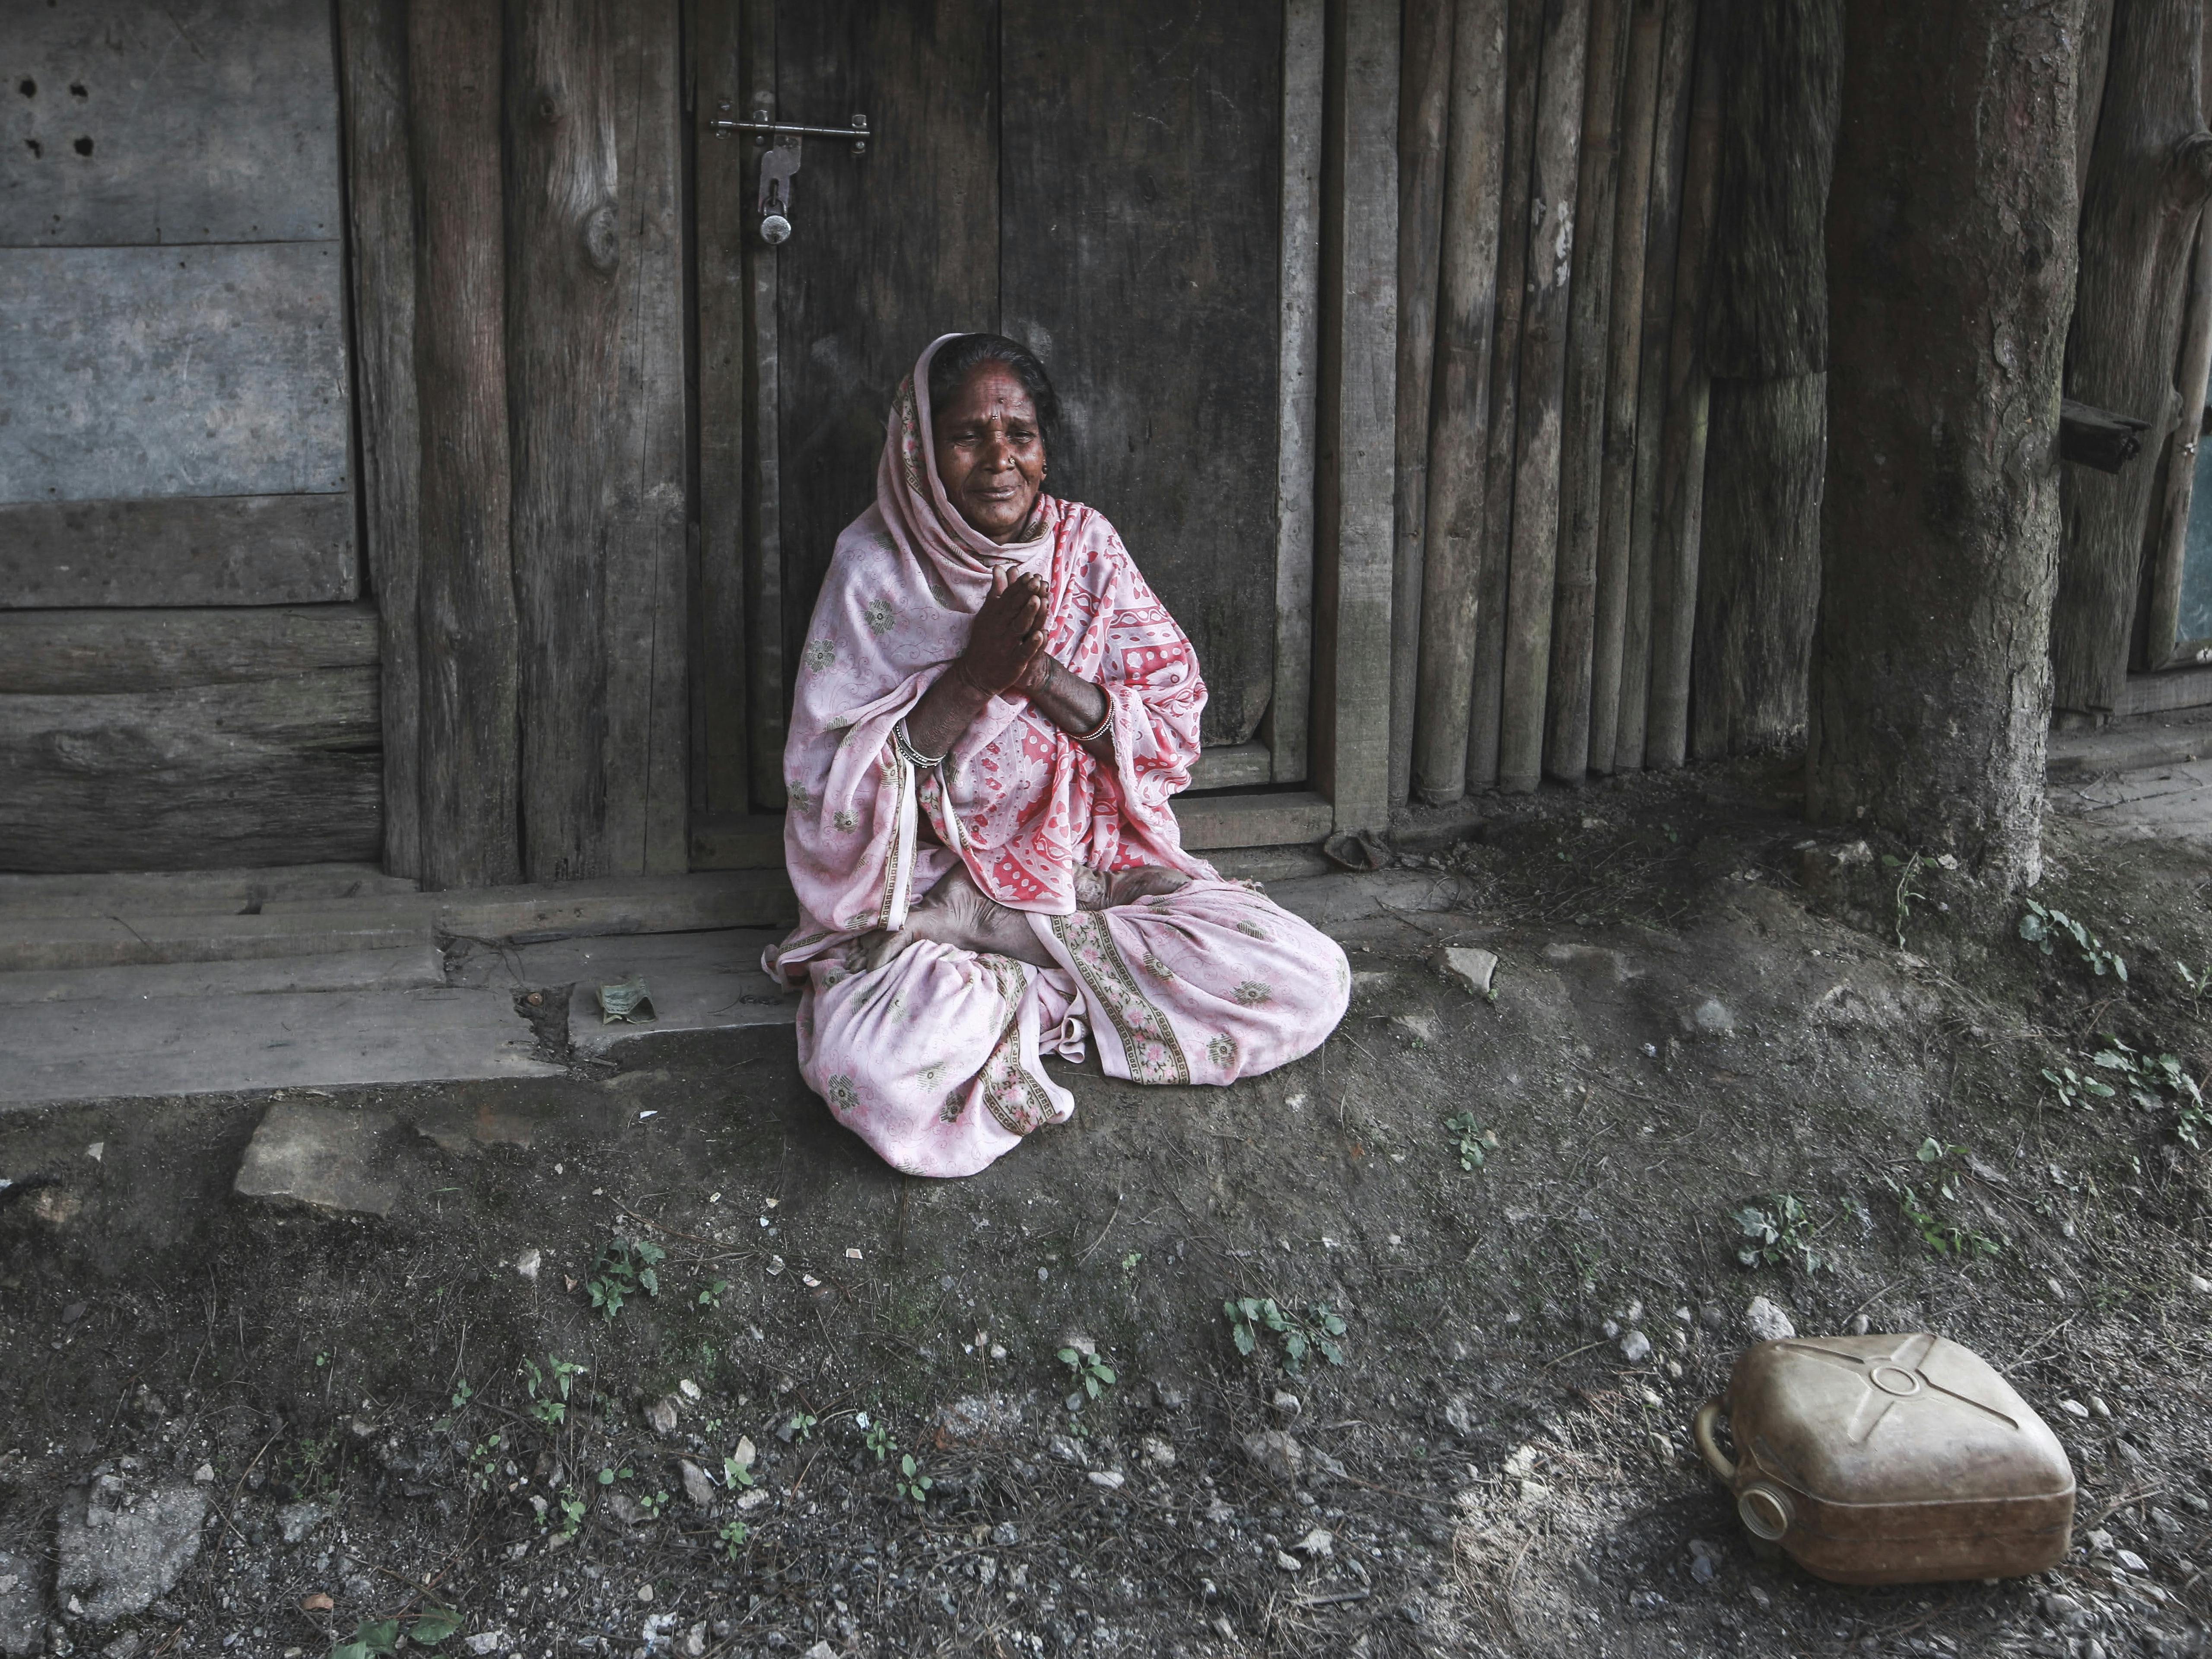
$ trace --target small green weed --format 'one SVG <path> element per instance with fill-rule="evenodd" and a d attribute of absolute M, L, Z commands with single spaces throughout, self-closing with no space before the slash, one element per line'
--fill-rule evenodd
<path fill-rule="evenodd" d="M 1960 1195 L 1958 1172 L 1945 1166 L 1951 1155 L 1965 1153 L 1965 1146 L 1944 1144 L 1929 1136 L 1916 1151 L 1915 1158 L 1929 1170 L 1924 1199 L 1921 1188 L 1886 1176 L 1885 1182 L 1898 1197 L 1901 1211 L 1931 1253 L 1966 1260 L 1999 1255 L 2002 1249 L 2002 1243 L 1947 1217 L 1935 1207 L 1936 1203 L 1956 1203 Z"/>
<path fill-rule="evenodd" d="M 558 1427 L 565 1422 L 574 1378 L 586 1372 L 586 1368 L 549 1353 L 544 1370 L 528 1357 L 522 1360 L 517 1374 L 524 1377 L 529 1401 L 528 1416 L 550 1427 Z"/>
<path fill-rule="evenodd" d="M 2124 984 L 2129 979 L 2124 959 L 2103 946 L 2100 940 L 2081 922 L 2057 909 L 2047 908 L 2031 898 L 2018 926 L 2019 937 L 2034 945 L 2046 956 L 2054 955 L 2057 939 L 2062 935 L 2074 941 L 2084 964 L 2097 976 L 2113 975 Z"/>
<path fill-rule="evenodd" d="M 581 1498 L 564 1490 L 560 1498 L 560 1506 L 562 1516 L 562 1535 L 573 1539 L 580 1529 L 585 1516 L 586 1506 Z"/>
<path fill-rule="evenodd" d="M 658 1519 L 662 1516 L 670 1501 L 670 1494 L 665 1491 L 658 1491 L 649 1495 L 641 1494 L 637 1501 L 639 1509 L 650 1518 Z"/>
<path fill-rule="evenodd" d="M 1824 1260 L 1814 1247 L 1816 1232 L 1809 1213 L 1801 1200 L 1790 1194 L 1771 1194 L 1765 1200 L 1765 1206 L 1748 1205 L 1731 1214 L 1746 1242 L 1737 1251 L 1738 1260 L 1748 1267 L 1779 1264 L 1796 1265 L 1808 1274 L 1818 1272 Z"/>
<path fill-rule="evenodd" d="M 895 1484 L 898 1496 L 919 1505 L 926 1503 L 927 1495 L 933 1485 L 932 1478 L 920 1471 L 920 1468 L 912 1454 L 902 1454 L 899 1461 L 899 1474 Z"/>
<path fill-rule="evenodd" d="M 732 1517 L 725 1522 L 717 1534 L 718 1546 L 726 1561 L 734 1564 L 750 1537 L 750 1530 L 744 1520 Z"/>
<path fill-rule="evenodd" d="M 659 1289 L 656 1268 L 665 1258 L 665 1251 L 647 1241 L 614 1240 L 601 1251 L 588 1284 L 592 1306 L 611 1323 L 626 1303 L 641 1293 L 657 1299 Z"/>
<path fill-rule="evenodd" d="M 1499 1143 L 1496 1131 L 1482 1127 L 1475 1114 L 1470 1111 L 1447 1117 L 1443 1123 L 1445 1129 L 1457 1137 L 1455 1151 L 1461 1168 L 1466 1172 L 1472 1172 L 1484 1166 L 1487 1152 L 1497 1148 Z"/>
<path fill-rule="evenodd" d="M 699 1290 L 695 1304 L 702 1308 L 720 1309 L 722 1296 L 728 1291 L 730 1282 L 726 1279 L 718 1279 Z"/>
<path fill-rule="evenodd" d="M 2063 1064 L 2055 1068 L 2044 1067 L 2040 1074 L 2054 1086 L 2063 1103 L 2072 1108 L 2086 1109 L 2096 1100 L 2113 1098 L 2118 1091 L 2094 1078 L 2080 1075 L 2072 1067 Z"/>
<path fill-rule="evenodd" d="M 1284 1370 L 1295 1375 L 1301 1371 L 1308 1352 L 1317 1350 L 1333 1366 L 1345 1364 L 1345 1355 L 1339 1340 L 1346 1332 L 1345 1322 L 1324 1304 L 1311 1304 L 1305 1317 L 1283 1310 L 1273 1297 L 1257 1298 L 1244 1297 L 1224 1301 L 1224 1310 L 1231 1322 L 1236 1346 L 1240 1353 L 1249 1358 L 1261 1350 L 1263 1333 L 1275 1335 L 1281 1348 Z"/>
<path fill-rule="evenodd" d="M 2198 1081 L 2190 1076 L 2177 1056 L 2171 1054 L 2145 1054 L 2109 1034 L 2105 1040 L 2108 1047 L 2094 1058 L 2096 1066 L 2121 1073 L 2125 1079 L 2130 1098 L 2145 1111 L 2160 1111 L 2167 1103 L 2162 1096 L 2170 1097 L 2177 1112 L 2176 1135 L 2193 1149 L 2201 1149 L 2206 1139 L 2212 1136 L 2212 1113 Z"/>
<path fill-rule="evenodd" d="M 2177 959 L 2174 964 L 2177 973 L 2188 990 L 2193 1009 L 2200 1009 L 2206 994 L 2212 993 L 2212 963 L 2208 963 L 2204 969 L 2193 972 L 2185 963 Z"/>
<path fill-rule="evenodd" d="M 1894 892 L 1894 909 L 1893 924 L 1898 946 L 1901 951 L 1905 948 L 1905 926 L 1911 916 L 1912 903 L 1926 898 L 1927 895 L 1918 888 L 1916 879 L 1920 872 L 1934 862 L 1916 851 L 1902 860 L 1893 854 L 1884 854 L 1881 860 L 1885 869 L 1898 872 L 1898 879 Z"/>
<path fill-rule="evenodd" d="M 458 1382 L 451 1397 L 452 1407 L 457 1411 L 465 1407 L 472 1398 L 475 1391 L 464 1376 Z"/>
<path fill-rule="evenodd" d="M 879 1464 L 884 1462 L 894 1448 L 893 1438 L 886 1425 L 878 1420 L 872 1423 L 866 1430 L 866 1443 L 868 1450 L 872 1452 Z"/>
<path fill-rule="evenodd" d="M 1133 1275 L 1144 1258 L 1142 1252 L 1132 1252 L 1126 1255 L 1121 1260 L 1121 1267 L 1124 1275 Z"/>
<path fill-rule="evenodd" d="M 1099 1399 L 1103 1389 L 1113 1386 L 1118 1380 L 1115 1371 L 1097 1357 L 1091 1348 L 1070 1346 L 1058 1350 L 1059 1360 L 1070 1369 L 1073 1380 L 1079 1382 L 1085 1393 L 1092 1400 Z"/>
<path fill-rule="evenodd" d="M 349 1639 L 333 1647 L 329 1659 L 374 1659 L 398 1653 L 403 1633 L 409 1645 L 433 1648 L 447 1640 L 463 1626 L 464 1616 L 453 1609 L 433 1604 L 410 1620 L 396 1619 L 360 1622 Z"/>

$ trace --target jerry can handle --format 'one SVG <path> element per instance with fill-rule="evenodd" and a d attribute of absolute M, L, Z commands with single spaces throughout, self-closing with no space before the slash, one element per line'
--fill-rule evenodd
<path fill-rule="evenodd" d="M 1714 1426 L 1723 1410 L 1722 1396 L 1710 1397 L 1699 1408 L 1694 1420 L 1692 1432 L 1697 1448 L 1714 1474 L 1723 1481 L 1732 1484 L 1737 1473 L 1737 1465 L 1720 1450 L 1714 1434 Z"/>

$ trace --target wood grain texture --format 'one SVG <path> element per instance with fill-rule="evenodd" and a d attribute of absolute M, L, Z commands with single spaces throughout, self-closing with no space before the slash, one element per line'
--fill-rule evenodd
<path fill-rule="evenodd" d="M 1313 738 L 1314 776 L 1342 832 L 1382 828 L 1389 819 L 1389 655 L 1393 552 L 1392 465 L 1395 413 L 1398 15 L 1383 0 L 1352 0 L 1330 10 L 1323 140 L 1322 348 L 1316 483 L 1316 660 Z"/>
<path fill-rule="evenodd" d="M 1632 771 L 1644 766 L 1651 658 L 1653 600 L 1652 558 L 1661 514 L 1663 435 L 1669 400 L 1669 355 L 1692 76 L 1698 30 L 1698 0 L 1664 0 L 1659 88 L 1654 121 L 1652 167 L 1640 317 L 1633 486 L 1630 521 L 1614 769 Z"/>
<path fill-rule="evenodd" d="M 1283 0 L 1284 77 L 1281 155 L 1274 684 L 1265 726 L 1276 782 L 1303 781 L 1308 777 L 1313 665 L 1312 607 L 1316 532 L 1315 483 L 1319 356 L 1320 149 L 1323 113 L 1324 0 Z"/>
<path fill-rule="evenodd" d="M 2114 9 L 2106 91 L 2081 205 L 2079 283 L 2067 356 L 2065 396 L 2150 422 L 2154 451 L 2169 419 L 2190 248 L 2202 206 L 2212 187 L 2212 132 L 2206 131 L 2201 68 L 2203 6 L 2182 0 L 2118 0 Z M 2055 708 L 2067 714 L 2096 715 L 2110 711 L 2124 684 L 2155 468 L 2134 465 L 2112 477 L 2074 467 L 2063 473 L 2064 528 L 2051 634 Z"/>
<path fill-rule="evenodd" d="M 609 665 L 605 632 L 611 592 L 607 553 L 611 427 L 624 412 L 615 374 L 616 276 L 625 252 L 620 233 L 608 0 L 507 0 L 503 110 L 507 188 L 507 356 L 513 496 L 512 532 L 521 719 L 519 783 L 524 878 L 544 883 L 616 874 L 607 836 Z"/>
<path fill-rule="evenodd" d="M 783 655 L 787 616 L 782 533 L 781 294 L 781 253 L 755 236 L 746 241 L 746 324 L 753 369 L 745 431 L 747 494 L 742 509 L 744 525 L 748 749 L 754 805 L 780 811 L 786 799 L 782 766 L 787 706 Z M 740 84 L 747 110 L 779 113 L 776 38 L 778 6 L 770 0 L 744 0 L 742 9 Z M 790 620 L 803 623 L 807 613 L 802 609 Z M 740 187 L 740 203 L 754 201 Z"/>
<path fill-rule="evenodd" d="M 1710 376 L 1703 357 L 1704 302 L 1712 240 L 1727 17 L 1733 5 L 1750 0 L 1703 0 L 1684 164 L 1668 354 L 1666 413 L 1660 451 L 1657 512 L 1651 551 L 1651 643 L 1644 764 L 1657 768 L 1680 767 L 1686 756 L 1691 660 L 1694 634 L 1706 451 Z"/>
<path fill-rule="evenodd" d="M 1820 585 L 1820 528 L 1826 430 L 1825 374 L 1741 380 L 1715 376 L 1710 383 L 1708 474 L 1703 507 L 1697 631 L 1692 659 L 1691 754 L 1700 760 L 1794 746 L 1804 732 L 1808 665 Z"/>
<path fill-rule="evenodd" d="M 1520 382 L 1528 293 L 1528 240 L 1524 231 L 1530 216 L 1532 171 L 1544 0 L 1508 0 L 1504 155 L 1500 215 L 1496 344 L 1492 359 L 1488 432 L 1485 459 L 1484 507 L 1466 772 L 1469 787 L 1491 787 L 1498 781 L 1509 586 L 1515 505 L 1514 477 L 1520 433 Z"/>
<path fill-rule="evenodd" d="M 1470 697 L 1479 627 L 1494 338 L 1498 328 L 1499 212 L 1505 166 L 1506 0 L 1460 0 L 1455 9 L 1436 352 L 1424 527 L 1423 586 L 1412 784 L 1425 802 L 1434 805 L 1457 799 L 1465 793 Z"/>
<path fill-rule="evenodd" d="M 618 184 L 617 231 L 622 248 L 617 281 L 613 410 L 608 445 L 606 648 L 609 704 L 603 757 L 610 863 L 618 874 L 678 874 L 688 868 L 690 579 L 686 313 L 684 274 L 683 98 L 678 0 L 629 0 L 613 9 L 613 106 Z"/>
<path fill-rule="evenodd" d="M 1624 647 L 1629 605 L 1644 279 L 1663 41 L 1663 0 L 1632 0 L 1620 124 L 1620 158 L 1615 209 L 1607 338 L 1600 532 L 1597 553 L 1587 762 L 1589 770 L 1604 775 L 1615 769 Z"/>
<path fill-rule="evenodd" d="M 2084 195 L 2106 88 L 2115 0 L 2084 0 L 2081 16 L 2080 53 L 2077 68 L 2075 179 L 2077 196 Z"/>
<path fill-rule="evenodd" d="M 370 586 L 381 617 L 385 866 L 394 874 L 412 876 L 420 867 L 420 711 L 422 697 L 418 629 L 420 444 L 414 374 L 414 204 L 408 139 L 405 0 L 340 0 L 337 15 L 344 114 L 362 526 Z"/>
<path fill-rule="evenodd" d="M 0 696 L 0 869 L 30 872 L 209 868 L 259 864 L 371 860 L 380 851 L 379 735 L 374 668 L 349 666 L 272 680 L 103 695 Z"/>
<path fill-rule="evenodd" d="M 1208 744 L 1245 742 L 1256 730 L 1273 688 L 1275 544 L 1272 531 L 1277 430 L 1279 199 L 1275 187 L 1282 92 L 1281 0 L 1221 0 L 1199 11 L 1175 0 L 1004 0 L 999 265 L 1003 331 L 1036 349 L 1053 374 L 1066 419 L 1049 488 L 1103 512 L 1196 647 L 1209 691 L 1203 734 Z M 966 326 L 956 306 L 942 326 Z"/>
<path fill-rule="evenodd" d="M 152 691 L 214 684 L 270 680 L 331 670 L 375 668 L 380 654 L 378 617 L 373 605 L 336 605 L 325 606 L 220 609 L 0 611 L 0 695 L 64 695 Z"/>
<path fill-rule="evenodd" d="M 518 653 L 512 554 L 500 113 L 501 26 L 499 0 L 409 0 L 410 151 L 418 206 L 416 360 L 421 443 L 422 872 L 426 887 L 496 885 L 518 879 Z"/>
<path fill-rule="evenodd" d="M 122 0 L 72 0 L 68 5 L 12 4 L 0 10 L 0 57 L 7 73 L 0 111 L 0 246 L 110 246 L 330 240 L 339 235 L 338 113 L 329 4 L 324 0 L 237 0 L 169 9 Z"/>
<path fill-rule="evenodd" d="M 2151 670 L 2166 667 L 2179 660 L 2181 600 L 2188 550 L 2188 532 L 2212 359 L 2212 221 L 2201 222 L 2191 264 L 2180 356 L 2176 376 L 2182 414 L 2169 438 L 2154 521 L 2142 665 Z"/>
<path fill-rule="evenodd" d="M 337 492 L 349 487 L 349 441 L 341 244 L 336 240 L 215 246 L 0 248 L 0 502 Z"/>
<path fill-rule="evenodd" d="M 1540 27 L 1539 87 L 1533 143 L 1530 208 L 1525 225 L 1512 230 L 1528 240 L 1528 301 L 1523 319 L 1516 450 L 1498 764 L 1498 787 L 1509 793 L 1533 792 L 1540 779 L 1560 511 L 1559 488 L 1581 138 L 1589 11 L 1579 0 L 1546 0 Z"/>
<path fill-rule="evenodd" d="M 351 600 L 360 593 L 352 499 L 347 493 L 0 505 L 0 592 L 16 607 L 135 606 L 297 604 Z"/>
<path fill-rule="evenodd" d="M 701 0 L 692 12 L 692 125 L 698 427 L 696 596 L 691 669 L 692 811 L 700 819 L 744 815 L 750 805 L 745 566 L 746 444 L 752 339 L 748 310 L 750 227 L 745 189 L 752 145 L 735 136 L 715 136 L 706 125 L 711 118 L 735 118 L 744 94 L 742 0 Z"/>
<path fill-rule="evenodd" d="M 1401 52 L 1399 155 L 1398 335 L 1389 797 L 1394 805 L 1407 799 L 1410 787 L 1423 603 L 1431 422 L 1437 349 L 1446 149 L 1453 60 L 1454 5 L 1451 0 L 1406 0 Z"/>
<path fill-rule="evenodd" d="M 783 119 L 837 125 L 864 112 L 878 137 L 859 158 L 836 143 L 808 140 L 793 191 L 792 239 L 766 256 L 776 265 L 780 369 L 779 522 L 783 659 L 796 662 L 838 533 L 872 501 L 886 416 L 896 387 L 927 343 L 943 331 L 994 329 L 1000 314 L 1000 33 L 994 8 L 817 5 L 814 0 L 781 0 L 775 6 L 775 106 Z M 781 733 L 772 776 L 781 777 Z"/>
<path fill-rule="evenodd" d="M 1613 241 L 1621 158 L 1620 125 L 1627 61 L 1629 0 L 1594 0 L 1590 5 L 1576 204 L 1577 223 L 1562 422 L 1559 522 L 1554 581 L 1544 769 L 1552 777 L 1578 786 L 1589 770 L 1599 553 L 1602 517 Z"/>

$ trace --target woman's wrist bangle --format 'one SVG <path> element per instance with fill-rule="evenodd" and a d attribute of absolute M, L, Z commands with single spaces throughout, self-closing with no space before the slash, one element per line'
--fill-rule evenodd
<path fill-rule="evenodd" d="M 1086 745 L 1105 736 L 1109 731 L 1113 724 L 1114 708 L 1110 694 L 1104 694 L 1103 688 L 1100 688 L 1105 697 L 1105 706 L 1103 716 L 1097 726 L 1090 732 L 1075 735 L 1074 741 L 1079 745 Z"/>
<path fill-rule="evenodd" d="M 902 719 L 895 725 L 893 736 L 896 749 L 903 760 L 918 769 L 926 770 L 941 765 L 947 756 L 929 757 L 920 752 L 911 741 L 905 720 Z"/>

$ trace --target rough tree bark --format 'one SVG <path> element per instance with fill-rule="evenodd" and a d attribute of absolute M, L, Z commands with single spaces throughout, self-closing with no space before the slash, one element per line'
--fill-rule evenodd
<path fill-rule="evenodd" d="M 2203 0 L 2118 0 L 2113 9 L 2105 92 L 2080 216 L 2081 270 L 2065 368 L 2065 394 L 2081 402 L 2151 422 L 2151 447 L 2163 441 L 2174 402 L 2173 378 L 2189 253 L 2201 207 L 2212 188 L 2212 132 L 2205 131 L 2199 80 Z M 2140 465 L 2110 476 L 2069 468 L 2064 482 L 2064 533 L 2051 635 L 2055 707 L 2066 715 L 2098 717 L 2112 709 L 2125 682 L 2146 526 L 2157 469 Z"/>
<path fill-rule="evenodd" d="M 2062 356 L 2074 267 L 2075 38 L 2081 0 L 1962 0 L 1938 8 L 1917 0 L 1855 0 L 1846 14 L 1840 132 L 1827 234 L 1832 339 L 1821 621 L 1813 672 L 1807 805 L 1814 819 L 1884 829 L 1929 852 L 1948 849 L 1999 881 L 2037 878 L 2050 678 L 2045 649 L 2059 527 L 2056 450 Z"/>
<path fill-rule="evenodd" d="M 421 673 L 421 879 L 429 888 L 502 884 L 517 880 L 517 635 L 510 540 L 510 471 L 505 353 L 504 256 L 500 132 L 501 25 L 500 0 L 410 0 L 408 20 L 411 154 L 418 215 L 415 357 L 421 449 L 419 636 Z"/>
<path fill-rule="evenodd" d="M 1731 9 L 1705 341 L 1711 383 L 1692 689 L 1692 752 L 1701 758 L 1755 750 L 1796 739 L 1805 724 L 1807 671 L 1818 594 L 1820 504 L 1826 434 L 1826 301 L 1823 224 L 1833 155 L 1842 28 L 1841 0 L 1774 0 Z"/>

